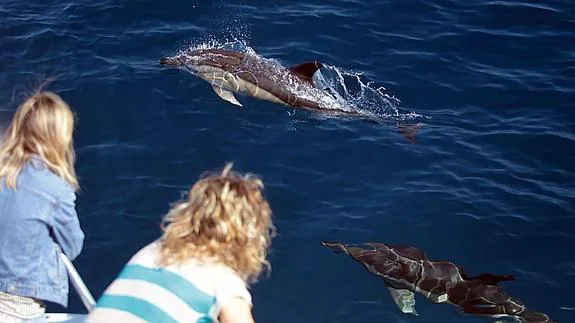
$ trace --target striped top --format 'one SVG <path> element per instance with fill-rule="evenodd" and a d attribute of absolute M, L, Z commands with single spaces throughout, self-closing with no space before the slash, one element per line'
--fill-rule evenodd
<path fill-rule="evenodd" d="M 91 312 L 86 321 L 91 323 L 110 322 L 141 323 L 141 322 L 168 323 L 182 322 L 199 323 L 218 322 L 218 314 L 227 301 L 237 297 L 244 298 L 251 304 L 251 296 L 243 280 L 230 269 L 224 266 L 200 264 L 193 259 L 177 267 L 172 265 L 164 268 L 157 267 L 158 245 L 156 240 L 142 249 L 128 262 L 118 276 L 104 292 L 98 301 L 95 309 Z"/>

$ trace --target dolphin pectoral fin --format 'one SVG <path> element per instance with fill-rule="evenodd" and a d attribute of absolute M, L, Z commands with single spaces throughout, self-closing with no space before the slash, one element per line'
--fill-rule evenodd
<path fill-rule="evenodd" d="M 212 87 L 218 96 L 224 100 L 229 102 L 242 108 L 242 104 L 237 100 L 232 92 L 228 90 L 222 88 L 218 86 L 213 85 Z"/>
<path fill-rule="evenodd" d="M 392 287 L 387 286 L 395 303 L 403 313 L 412 314 L 418 316 L 418 314 L 415 308 L 415 297 L 414 293 L 406 289 L 396 289 Z"/>

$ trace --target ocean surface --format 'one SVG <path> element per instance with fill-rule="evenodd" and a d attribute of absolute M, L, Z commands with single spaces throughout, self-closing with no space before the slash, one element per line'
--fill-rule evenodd
<path fill-rule="evenodd" d="M 4 0 L 0 2 L 0 120 L 5 126 L 24 95 L 52 77 L 47 89 L 60 93 L 70 104 L 78 118 L 75 140 L 81 189 L 76 205 L 86 237 L 85 248 L 75 264 L 96 299 L 135 251 L 158 236 L 161 216 L 204 171 L 219 169 L 230 160 L 236 170 L 261 175 L 278 230 L 270 255 L 272 273 L 252 287 L 256 322 L 419 322 L 491 322 L 486 318 L 458 314 L 455 307 L 433 304 L 417 296 L 418 317 L 399 312 L 382 281 L 346 256 L 336 254 L 319 244 L 326 239 L 355 244 L 368 241 L 414 245 L 433 259 L 452 260 L 473 275 L 488 272 L 517 275 L 517 281 L 501 283 L 505 291 L 536 311 L 544 312 L 557 322 L 575 322 L 575 3 L 566 0 L 498 1 L 413 0 L 195 1 L 173 0 L 29 1 Z M 386 122 L 376 124 L 356 119 L 321 115 L 239 95 L 243 109 L 219 99 L 208 83 L 187 72 L 160 66 L 159 59 L 193 46 L 217 46 L 237 43 L 285 66 L 318 59 L 327 67 L 321 72 L 336 85 L 345 78 L 347 98 L 361 108 L 379 114 Z M 406 139 L 397 127 L 406 124 L 420 124 L 414 144 Z M 85 311 L 72 289 L 69 311 Z M 51 305 L 52 312 L 65 310 Z"/>

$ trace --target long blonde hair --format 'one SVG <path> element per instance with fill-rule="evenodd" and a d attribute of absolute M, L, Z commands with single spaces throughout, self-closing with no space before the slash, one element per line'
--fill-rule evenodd
<path fill-rule="evenodd" d="M 17 109 L 10 124 L 5 132 L 2 145 L 0 149 L 0 178 L 5 177 L 7 187 L 16 188 L 17 177 L 24 166 L 34 155 L 38 155 L 50 170 L 70 184 L 77 191 L 79 186 L 74 167 L 75 159 L 75 153 L 73 147 L 74 115 L 67 103 L 55 93 L 43 91 L 38 91 L 24 100 Z"/>
<path fill-rule="evenodd" d="M 275 233 L 275 228 L 272 222 L 270 206 L 263 196 L 263 182 L 252 174 L 242 175 L 231 170 L 233 163 L 227 163 L 221 172 L 204 173 L 187 194 L 187 198 L 175 204 L 165 216 L 162 222 L 163 235 L 160 241 L 160 265 L 180 264 L 191 258 L 204 262 L 212 262 L 225 265 L 232 269 L 247 283 L 254 283 L 263 270 L 270 270 L 271 266 L 266 259 L 267 250 Z"/>

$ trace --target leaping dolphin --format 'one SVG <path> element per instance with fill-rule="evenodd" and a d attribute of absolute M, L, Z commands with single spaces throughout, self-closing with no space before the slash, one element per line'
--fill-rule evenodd
<path fill-rule="evenodd" d="M 189 51 L 173 57 L 165 57 L 160 59 L 160 63 L 168 66 L 183 67 L 210 83 L 218 96 L 231 103 L 241 107 L 243 105 L 234 97 L 234 92 L 289 106 L 352 115 L 363 115 L 357 111 L 326 107 L 326 106 L 312 98 L 305 98 L 297 94 L 296 90 L 320 90 L 313 86 L 312 78 L 316 71 L 324 66 L 318 61 L 305 62 L 287 69 L 254 57 L 253 59 L 244 53 L 215 48 L 213 49 L 202 49 Z M 320 96 L 322 93 L 315 92 Z"/>
<path fill-rule="evenodd" d="M 501 281 L 515 280 L 513 275 L 497 275 L 486 273 L 473 277 L 466 274 L 460 266 L 448 261 L 437 261 L 431 260 L 420 250 L 412 246 L 400 245 L 389 245 L 381 243 L 367 243 L 356 245 L 352 245 L 336 242 L 322 242 L 322 245 L 333 249 L 337 252 L 343 252 L 364 266 L 367 270 L 383 279 L 394 301 L 402 312 L 417 315 L 415 308 L 415 292 L 419 293 L 434 303 L 446 303 L 459 307 L 463 313 L 485 316 L 493 318 L 509 318 L 521 323 L 555 323 L 546 314 L 529 310 L 521 301 L 506 294 L 497 283 Z"/>
<path fill-rule="evenodd" d="M 323 65 L 318 61 L 310 61 L 287 68 L 249 54 L 224 49 L 212 48 L 190 50 L 171 57 L 164 57 L 160 59 L 160 64 L 185 69 L 210 83 L 214 91 L 220 98 L 240 107 L 243 105 L 235 98 L 234 93 L 242 94 L 288 106 L 307 109 L 337 115 L 342 115 L 356 117 L 379 123 L 378 116 L 365 111 L 360 111 L 351 107 L 345 107 L 330 103 L 331 94 L 314 86 L 313 76 Z M 399 126 L 401 132 L 411 143 L 415 142 L 415 133 L 421 124 Z"/>

